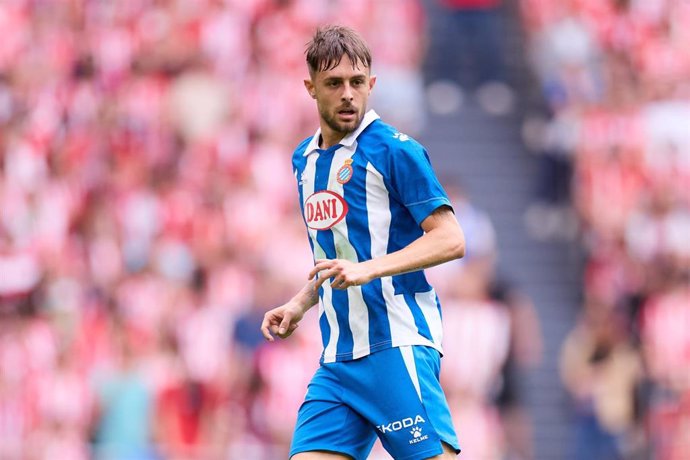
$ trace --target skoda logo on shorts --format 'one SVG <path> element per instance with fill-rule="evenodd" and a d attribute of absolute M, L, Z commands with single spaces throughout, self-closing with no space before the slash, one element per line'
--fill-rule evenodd
<path fill-rule="evenodd" d="M 408 417 L 388 423 L 377 426 L 377 429 L 383 434 L 393 433 L 404 429 L 410 434 L 409 444 L 416 444 L 425 441 L 429 439 L 429 435 L 425 434 L 421 425 L 425 423 L 425 419 L 420 415 L 416 415 L 415 417 Z"/>
<path fill-rule="evenodd" d="M 338 223 L 344 218 L 348 211 L 348 206 L 344 199 L 337 193 L 328 190 L 324 190 L 313 193 L 305 200 L 304 207 L 304 217 L 307 225 L 310 229 L 319 230 L 325 230 L 329 229 Z"/>
<path fill-rule="evenodd" d="M 405 428 L 409 428 L 415 426 L 419 424 L 425 423 L 425 419 L 420 415 L 416 415 L 415 417 L 409 417 L 384 424 L 377 426 L 377 429 L 382 433 L 392 432 L 401 430 Z M 421 430 L 418 431 L 421 433 Z"/>

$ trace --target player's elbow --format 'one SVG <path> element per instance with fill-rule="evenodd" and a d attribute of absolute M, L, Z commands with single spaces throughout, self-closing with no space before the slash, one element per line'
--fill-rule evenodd
<path fill-rule="evenodd" d="M 422 223 L 423 230 L 433 235 L 435 240 L 435 246 L 441 259 L 441 263 L 464 257 L 465 253 L 465 239 L 463 230 L 451 210 L 447 208 L 442 208 Z"/>
<path fill-rule="evenodd" d="M 451 239 L 451 248 L 449 253 L 453 259 L 459 259 L 465 257 L 465 240 L 464 236 L 461 231 Z"/>
<path fill-rule="evenodd" d="M 453 228 L 448 229 L 446 237 L 446 251 L 447 259 L 450 260 L 459 259 L 465 256 L 465 240 L 464 235 L 460 227 L 458 226 Z"/>
<path fill-rule="evenodd" d="M 464 257 L 466 252 L 464 237 L 463 240 L 459 243 L 457 251 L 455 254 L 456 258 L 459 259 Z"/>

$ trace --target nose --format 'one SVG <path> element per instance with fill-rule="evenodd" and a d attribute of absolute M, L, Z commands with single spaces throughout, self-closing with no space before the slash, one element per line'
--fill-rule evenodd
<path fill-rule="evenodd" d="M 343 92 L 341 98 L 343 101 L 347 101 L 351 102 L 353 99 L 353 92 L 351 87 L 349 83 L 345 83 L 344 85 Z"/>

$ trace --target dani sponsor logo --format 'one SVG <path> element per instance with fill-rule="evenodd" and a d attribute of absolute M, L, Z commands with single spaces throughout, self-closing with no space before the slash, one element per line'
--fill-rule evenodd
<path fill-rule="evenodd" d="M 339 194 L 328 190 L 315 192 L 305 200 L 304 209 L 304 217 L 308 227 L 315 230 L 325 230 L 329 229 L 341 221 L 347 213 L 348 209 L 347 204 Z"/>

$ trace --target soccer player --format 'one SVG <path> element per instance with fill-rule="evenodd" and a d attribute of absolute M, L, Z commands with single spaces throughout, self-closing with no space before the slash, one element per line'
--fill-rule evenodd
<path fill-rule="evenodd" d="M 454 215 L 447 196 L 434 173 L 425 149 L 417 142 L 383 122 L 373 110 L 367 111 L 367 101 L 377 79 L 371 73 L 372 58 L 368 46 L 354 30 L 339 25 L 318 29 L 305 51 L 310 78 L 303 82 L 319 111 L 320 127 L 314 135 L 299 144 L 292 157 L 303 215 L 316 263 L 304 288 L 288 302 L 265 313 L 261 329 L 267 340 L 290 337 L 307 310 L 319 302 L 323 349 L 321 364 L 312 379 L 298 415 L 290 453 L 292 460 L 366 459 L 377 437 L 395 460 L 452 459 L 460 451 L 448 406 L 439 382 L 442 330 L 440 304 L 432 287 L 427 282 L 422 269 L 464 256 L 464 235 Z"/>

